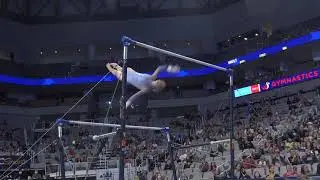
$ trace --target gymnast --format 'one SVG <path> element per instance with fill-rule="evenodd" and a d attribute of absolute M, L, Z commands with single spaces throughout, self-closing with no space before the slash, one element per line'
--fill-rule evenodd
<path fill-rule="evenodd" d="M 163 71 L 166 71 L 170 73 L 177 73 L 180 71 L 180 67 L 176 65 L 161 65 L 156 69 L 152 75 L 137 72 L 128 66 L 127 71 L 127 82 L 135 87 L 140 90 L 129 98 L 126 103 L 126 108 L 127 108 L 132 105 L 133 102 L 139 97 L 150 92 L 161 92 L 166 86 L 166 85 L 165 81 L 157 79 L 158 78 L 158 74 Z M 116 63 L 106 63 L 106 68 L 115 76 L 120 80 L 122 80 L 122 67 Z"/>

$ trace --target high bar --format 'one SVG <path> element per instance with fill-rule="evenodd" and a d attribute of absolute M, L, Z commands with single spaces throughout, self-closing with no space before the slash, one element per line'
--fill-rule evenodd
<path fill-rule="evenodd" d="M 124 36 L 123 36 L 121 40 L 123 44 L 130 45 L 131 43 L 138 46 L 148 49 L 158 52 L 175 57 L 191 62 L 205 66 L 213 68 L 219 70 L 227 72 L 229 71 L 229 69 L 219 66 L 215 65 L 202 61 L 192 58 L 185 56 L 169 51 L 152 46 L 147 44 L 136 41 L 128 37 Z"/>
<path fill-rule="evenodd" d="M 58 124 L 59 123 L 74 124 L 90 126 L 108 127 L 120 128 L 122 126 L 118 124 L 96 123 L 90 122 L 78 121 L 60 120 L 62 119 L 58 120 Z M 167 127 L 163 128 L 159 127 L 155 127 L 141 126 L 126 125 L 126 128 L 130 129 L 134 129 L 149 130 L 169 130 L 169 128 Z"/>

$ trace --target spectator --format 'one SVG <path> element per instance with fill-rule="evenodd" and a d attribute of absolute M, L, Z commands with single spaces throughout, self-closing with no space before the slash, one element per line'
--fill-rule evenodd
<path fill-rule="evenodd" d="M 285 174 L 282 175 L 285 177 L 293 177 L 297 176 L 297 172 L 294 171 L 291 165 L 287 165 L 289 166 L 286 166 L 287 170 Z"/>
<path fill-rule="evenodd" d="M 304 180 L 308 180 L 309 179 L 310 171 L 307 165 L 302 165 L 301 168 L 301 174 L 299 178 L 299 179 Z"/>
<path fill-rule="evenodd" d="M 251 179 L 251 177 L 249 176 L 244 168 L 241 168 L 240 170 L 240 174 L 239 179 Z"/>
<path fill-rule="evenodd" d="M 280 176 L 276 174 L 275 171 L 274 167 L 271 167 L 269 170 L 269 172 L 266 178 L 266 180 L 275 180 L 273 179 Z"/>
<path fill-rule="evenodd" d="M 254 174 L 254 179 L 261 179 L 262 177 L 259 171 L 255 171 Z"/>

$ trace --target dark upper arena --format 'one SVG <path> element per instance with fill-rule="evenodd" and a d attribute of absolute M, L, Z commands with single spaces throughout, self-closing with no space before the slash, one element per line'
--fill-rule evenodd
<path fill-rule="evenodd" d="M 279 179 L 320 179 L 320 174 L 320 14 L 318 0 L 303 1 L 299 0 L 153 0 L 0 0 L 0 180 L 15 179 L 87 179 L 110 180 L 158 180 Z M 181 58 L 167 55 L 133 43 L 128 48 L 126 65 L 141 74 L 132 77 L 132 72 L 128 73 L 128 83 L 124 85 L 105 67 L 108 62 L 123 65 L 124 47 L 120 40 L 124 35 L 140 42 L 228 69 L 227 73 Z M 157 77 L 165 82 L 166 87 L 158 93 L 148 91 L 134 100 L 127 109 L 120 105 L 140 90 L 131 81 L 145 83 L 139 78 L 148 77 L 159 67 L 163 68 Z M 123 131 L 124 124 L 135 126 Z M 179 67 L 179 71 L 173 72 L 172 67 Z M 232 73 L 234 82 L 229 82 Z"/>

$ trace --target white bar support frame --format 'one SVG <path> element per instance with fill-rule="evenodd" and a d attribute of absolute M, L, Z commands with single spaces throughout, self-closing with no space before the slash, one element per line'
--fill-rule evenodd
<path fill-rule="evenodd" d="M 120 128 L 121 126 L 120 124 L 116 124 L 98 123 L 89 122 L 79 121 L 72 121 L 64 120 L 60 119 L 59 121 L 58 119 L 58 123 L 67 124 L 73 124 L 89 126 L 102 127 L 107 127 Z M 126 128 L 131 129 L 149 130 L 159 130 L 161 131 L 166 129 L 170 130 L 169 129 L 168 127 L 163 128 L 159 127 L 156 127 L 140 126 L 126 125 Z"/>
<path fill-rule="evenodd" d="M 128 37 L 124 36 L 123 36 L 121 40 L 122 42 L 130 45 L 131 44 L 142 47 L 148 49 L 165 54 L 171 56 L 175 57 L 191 62 L 205 66 L 213 68 L 219 70 L 227 72 L 229 71 L 229 69 L 215 65 L 202 61 L 192 58 L 185 56 L 169 51 L 165 50 L 149 45 L 134 40 Z"/>

